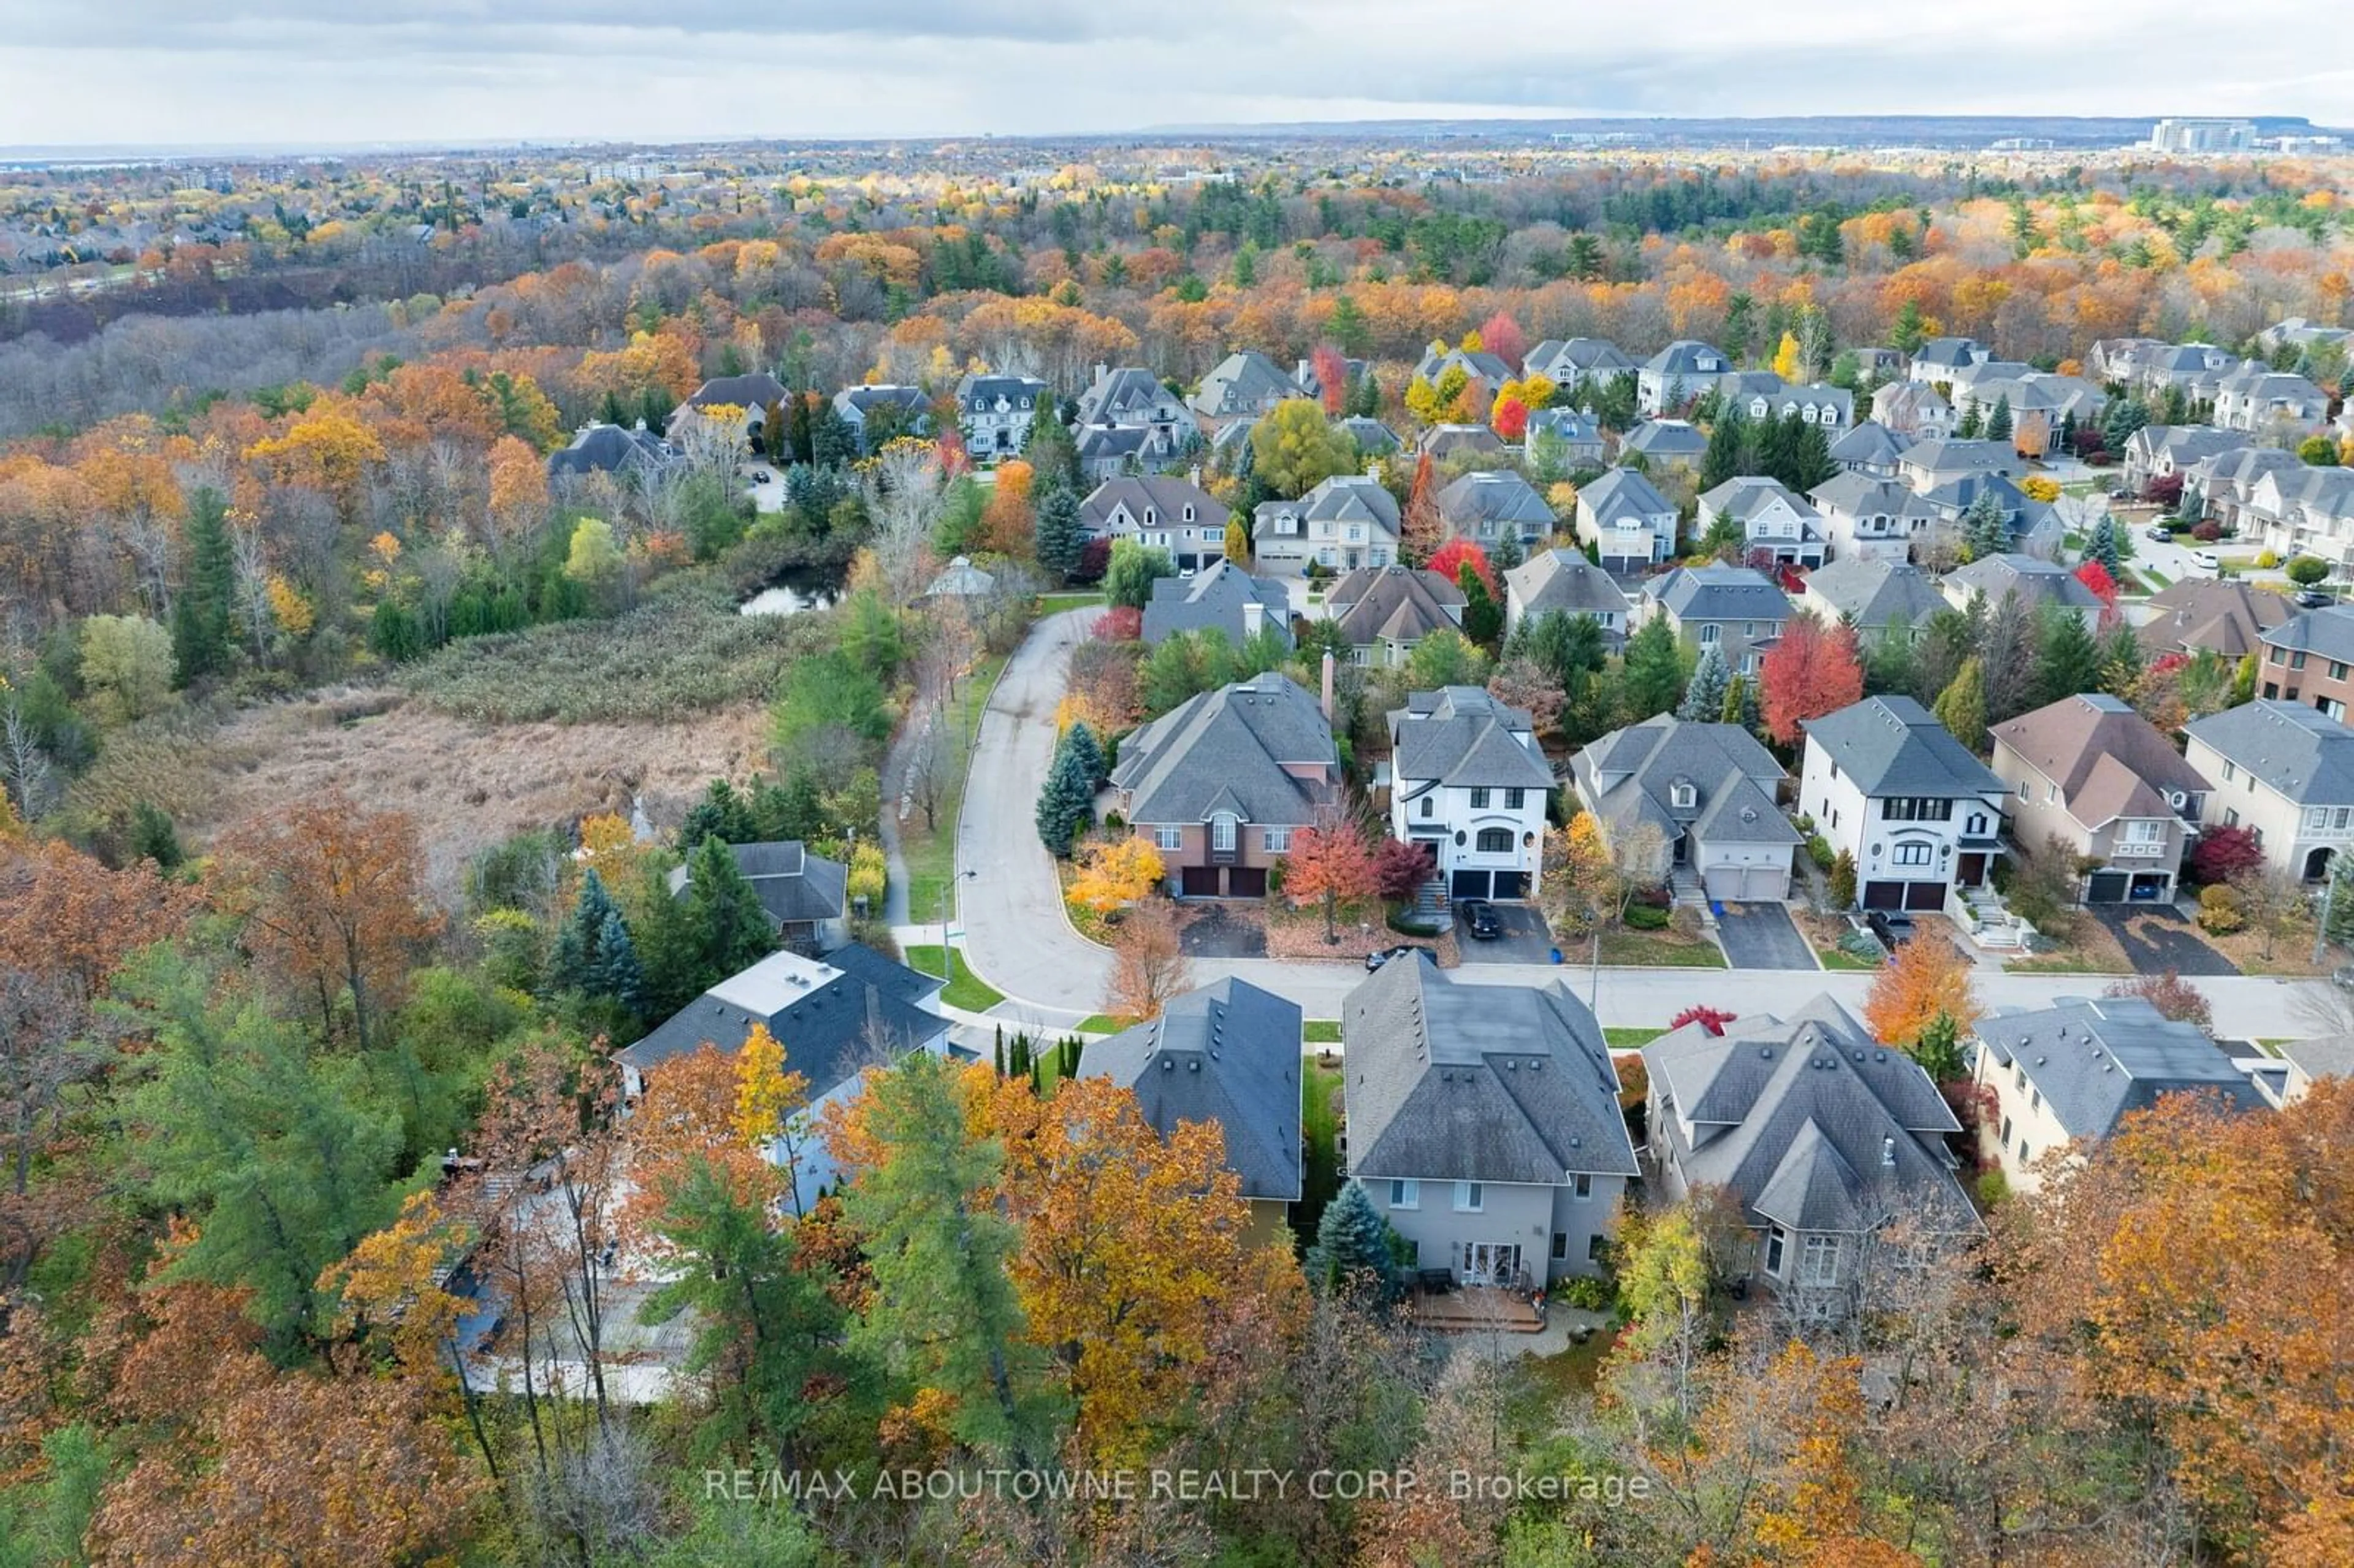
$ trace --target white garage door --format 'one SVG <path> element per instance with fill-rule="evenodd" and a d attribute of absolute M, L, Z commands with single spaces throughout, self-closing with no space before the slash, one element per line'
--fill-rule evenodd
<path fill-rule="evenodd" d="M 1787 872 L 1775 866 L 1720 866 L 1710 869 L 1703 879 L 1707 896 L 1716 902 L 1783 901 L 1788 895 Z"/>

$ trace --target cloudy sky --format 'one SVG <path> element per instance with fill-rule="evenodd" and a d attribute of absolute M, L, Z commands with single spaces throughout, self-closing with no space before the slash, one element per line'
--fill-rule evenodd
<path fill-rule="evenodd" d="M 330 145 L 531 138 L 864 137 L 1117 132 L 1157 124 L 1467 115 L 1758 114 L 1917 111 L 2115 114 L 2280 113 L 2354 124 L 2354 59 L 2342 0 L 2131 0 L 2107 6 L 1985 0 L 1960 6 L 1860 5 L 1850 0 L 1678 0 L 1673 5 L 1476 4 L 1474 0 L 1189 0 L 1182 5 L 1122 5 L 1099 0 L 400 0 L 368 7 L 314 0 L 0 0 L 0 145 Z"/>

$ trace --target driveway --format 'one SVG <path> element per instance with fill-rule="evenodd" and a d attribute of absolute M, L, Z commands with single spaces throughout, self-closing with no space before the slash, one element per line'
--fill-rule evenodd
<path fill-rule="evenodd" d="M 1491 906 L 1502 927 L 1501 936 L 1484 941 L 1474 939 L 1458 913 L 1457 920 L 1457 939 L 1464 962 L 1488 964 L 1533 964 L 1552 966 L 1553 944 L 1546 923 L 1534 906 L 1498 904 Z"/>
<path fill-rule="evenodd" d="M 1190 906 L 1181 934 L 1181 945 L 1188 956 L 1225 959 L 1265 959 L 1267 952 L 1266 929 L 1256 907 L 1246 914 L 1224 902 Z"/>
<path fill-rule="evenodd" d="M 1731 967 L 1737 969 L 1781 969 L 1815 971 L 1820 967 L 1786 907 L 1779 903 L 1755 902 L 1722 905 L 1717 935 Z"/>
<path fill-rule="evenodd" d="M 2241 972 L 2225 956 L 2201 939 L 2194 925 L 2171 907 L 2127 905 L 2088 906 L 2088 910 L 2116 937 L 2136 973 L 2158 974 L 2171 969 L 2185 976 L 2220 977 Z"/>

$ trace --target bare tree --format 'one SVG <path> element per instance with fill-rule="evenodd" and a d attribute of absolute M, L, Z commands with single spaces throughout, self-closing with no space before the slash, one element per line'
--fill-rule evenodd
<path fill-rule="evenodd" d="M 885 596 L 894 609 L 904 609 L 921 593 L 934 567 L 930 545 L 940 510 L 943 475 L 932 450 L 888 449 L 875 460 L 866 483 L 868 509 L 873 526 L 870 543 Z"/>
<path fill-rule="evenodd" d="M 29 823 L 41 816 L 55 803 L 56 789 L 53 768 L 29 721 L 26 719 L 19 705 L 12 701 L 0 716 L 0 779 L 21 818 Z"/>

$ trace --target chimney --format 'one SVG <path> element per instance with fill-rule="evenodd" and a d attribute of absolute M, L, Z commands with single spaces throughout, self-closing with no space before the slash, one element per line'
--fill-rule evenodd
<path fill-rule="evenodd" d="M 1245 603 L 1243 607 L 1243 632 L 1246 640 L 1257 634 L 1264 627 L 1266 606 L 1255 599 Z"/>
<path fill-rule="evenodd" d="M 1312 376 L 1312 366 L 1310 360 L 1303 358 L 1298 361 L 1294 378 L 1303 389 L 1309 387 Z"/>
<path fill-rule="evenodd" d="M 1094 382 L 1098 385 L 1108 379 L 1108 366 L 1103 362 L 1097 362 L 1094 367 Z"/>
<path fill-rule="evenodd" d="M 1195 463 L 1189 468 L 1188 480 L 1193 486 L 1199 488 L 1201 480 L 1202 471 L 1199 464 Z"/>
<path fill-rule="evenodd" d="M 1332 653 L 1328 650 L 1322 656 L 1320 673 L 1320 708 L 1328 726 L 1331 723 L 1334 710 L 1334 683 L 1335 662 Z"/>

